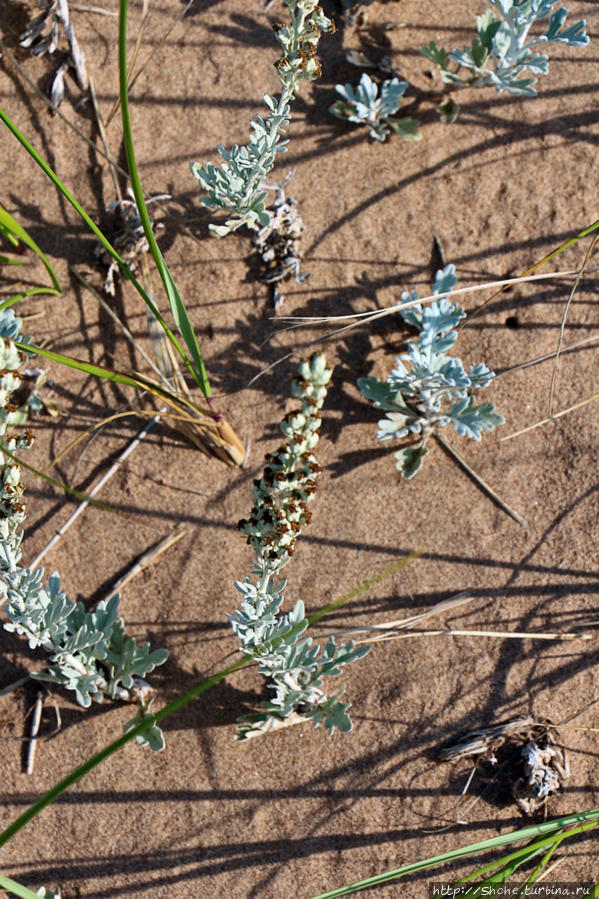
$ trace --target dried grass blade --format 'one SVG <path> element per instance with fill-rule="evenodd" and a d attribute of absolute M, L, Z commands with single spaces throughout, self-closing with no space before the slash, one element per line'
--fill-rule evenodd
<path fill-rule="evenodd" d="M 535 423 L 509 435 L 500 438 L 500 442 L 509 440 L 542 426 L 592 402 L 599 399 L 599 392 L 575 404 L 559 412 L 553 414 L 550 418 L 546 418 Z"/>
<path fill-rule="evenodd" d="M 558 341 L 552 375 L 549 394 L 548 417 L 551 418 L 553 413 L 553 405 L 555 385 L 559 361 L 565 329 L 568 312 L 574 296 L 587 267 L 593 251 L 599 239 L 599 235 L 596 235 L 592 240 L 576 278 L 565 305 L 560 326 Z"/>
<path fill-rule="evenodd" d="M 472 601 L 475 597 L 469 590 L 461 592 L 455 596 L 441 601 L 430 609 L 422 613 L 404 618 L 377 624 L 345 629 L 328 633 L 327 636 L 345 636 L 362 633 L 403 629 L 408 629 L 425 620 L 450 611 L 468 602 Z"/>
<path fill-rule="evenodd" d="M 436 630 L 430 630 L 410 631 L 406 633 L 395 633 L 391 632 L 354 641 L 357 644 L 380 642 L 397 639 L 405 639 L 414 637 L 437 636 L 455 636 L 486 637 L 504 639 L 535 639 L 557 641 L 582 640 L 590 640 L 593 636 L 585 633 L 569 632 L 562 633 L 556 632 L 523 632 L 493 631 L 480 629 L 440 629 Z"/>

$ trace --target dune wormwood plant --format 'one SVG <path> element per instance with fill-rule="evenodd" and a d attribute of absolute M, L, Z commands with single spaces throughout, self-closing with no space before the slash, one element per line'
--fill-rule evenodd
<path fill-rule="evenodd" d="M 336 102 L 329 107 L 329 112 L 337 117 L 354 123 L 368 125 L 370 137 L 384 142 L 391 129 L 406 139 L 419 140 L 421 136 L 417 121 L 409 117 L 398 118 L 393 116 L 399 110 L 403 95 L 408 86 L 407 82 L 394 78 L 383 81 L 380 87 L 380 97 L 378 93 L 379 89 L 367 73 L 363 73 L 359 83 L 355 89 L 349 83 L 336 85 L 335 89 L 343 99 Z"/>
<path fill-rule="evenodd" d="M 470 367 L 467 373 L 460 358 L 446 356 L 457 339 L 456 325 L 467 316 L 463 309 L 442 298 L 423 308 L 420 304 L 398 311 L 405 322 L 419 330 L 418 338 L 408 342 L 408 353 L 396 358 L 396 366 L 385 382 L 373 377 L 358 379 L 358 386 L 363 396 L 372 401 L 375 407 L 386 411 L 386 417 L 379 421 L 378 439 L 403 438 L 415 435 L 417 439 L 396 453 L 397 467 L 405 478 L 414 477 L 427 453 L 426 440 L 435 429 L 444 427 L 451 422 L 460 435 L 479 440 L 483 430 L 489 431 L 505 421 L 490 402 L 476 405 L 471 391 L 488 386 L 495 375 L 482 362 Z M 435 296 L 450 292 L 456 285 L 455 267 L 451 264 L 436 273 L 433 290 Z M 402 300 L 407 303 L 418 299 L 417 292 L 402 292 Z"/>
<path fill-rule="evenodd" d="M 450 55 L 433 41 L 427 46 L 422 46 L 419 51 L 441 68 L 441 78 L 446 84 L 483 86 L 494 85 L 498 92 L 505 90 L 515 95 L 533 96 L 537 93 L 533 86 L 537 82 L 535 77 L 521 77 L 527 70 L 532 75 L 548 73 L 548 56 L 537 52 L 535 48 L 550 43 L 561 43 L 571 46 L 585 46 L 590 41 L 584 30 L 586 23 L 584 19 L 567 28 L 563 28 L 567 15 L 566 7 L 561 7 L 552 13 L 557 0 L 488 0 L 492 7 L 500 15 L 498 19 L 490 9 L 477 18 L 477 33 L 470 47 L 462 51 L 455 49 Z M 536 22 L 551 14 L 547 30 L 538 36 L 529 38 L 529 30 Z M 449 68 L 448 61 L 457 62 L 459 66 L 469 70 L 469 77 L 463 78 Z"/>
<path fill-rule="evenodd" d="M 6 602 L 3 608 L 9 620 L 3 628 L 26 637 L 32 650 L 41 647 L 49 654 L 49 665 L 31 677 L 57 684 L 75 692 L 77 703 L 88 708 L 93 700 L 102 701 L 104 696 L 129 701 L 139 700 L 142 715 L 148 707 L 149 686 L 142 679 L 157 666 L 166 662 L 169 653 L 163 649 L 151 652 L 148 642 L 139 647 L 133 638 L 127 637 L 122 619 L 118 616 L 119 594 L 98 604 L 93 612 L 86 612 L 82 603 L 73 603 L 62 589 L 57 572 L 50 576 L 47 586 L 43 585 L 43 568 L 32 570 L 21 566 L 22 525 L 25 518 L 20 467 L 13 455 L 31 445 L 32 433 L 8 434 L 15 409 L 9 398 L 21 383 L 19 371 L 25 357 L 15 343 L 27 344 L 28 339 L 20 336 L 21 323 L 11 308 L 0 310 L 0 599 Z M 155 726 L 145 732 L 137 741 L 158 750 L 164 747 L 163 733 Z"/>
<path fill-rule="evenodd" d="M 290 25 L 275 25 L 275 35 L 285 55 L 274 64 L 284 89 L 278 99 L 264 93 L 264 100 L 270 112 L 265 120 L 259 115 L 251 122 L 252 130 L 248 145 L 241 147 L 234 145 L 230 151 L 218 145 L 218 151 L 224 162 L 218 169 L 210 163 L 203 167 L 197 163 L 191 163 L 191 171 L 209 193 L 201 202 L 210 209 L 232 212 L 233 216 L 222 225 L 210 225 L 215 235 L 222 236 L 245 225 L 252 229 L 269 224 L 271 215 L 266 208 L 267 191 L 262 187 L 262 182 L 274 166 L 276 155 L 286 151 L 287 140 L 281 138 L 290 120 L 290 104 L 302 80 L 313 80 L 320 76 L 320 65 L 316 57 L 317 46 L 322 32 L 334 32 L 334 26 L 314 0 L 284 0 L 290 14 Z"/>
<path fill-rule="evenodd" d="M 235 584 L 243 598 L 240 610 L 229 616 L 234 631 L 241 641 L 241 651 L 259 661 L 259 672 L 269 679 L 269 686 L 276 692 L 272 701 L 262 703 L 263 713 L 248 717 L 238 730 L 238 739 L 244 739 L 269 729 L 294 713 L 312 719 L 315 727 L 321 722 L 329 732 L 351 730 L 352 725 L 347 710 L 350 706 L 340 701 L 341 692 L 327 698 L 321 687 L 323 677 L 339 674 L 343 665 L 367 655 L 368 647 L 357 647 L 351 642 L 337 646 L 331 636 L 322 650 L 310 637 L 301 637 L 309 623 L 305 616 L 304 603 L 299 599 L 290 613 L 280 614 L 286 582 L 277 578 L 293 553 L 295 542 L 303 526 L 311 522 L 308 504 L 315 494 L 315 479 L 321 469 L 311 452 L 318 442 L 321 410 L 331 375 L 323 355 L 313 355 L 309 362 L 302 362 L 299 367 L 299 378 L 293 382 L 292 392 L 301 402 L 301 408 L 286 415 L 280 427 L 289 442 L 265 457 L 267 463 L 261 478 L 254 480 L 253 496 L 254 501 L 250 517 L 239 522 L 239 526 L 257 555 L 252 578 Z"/>

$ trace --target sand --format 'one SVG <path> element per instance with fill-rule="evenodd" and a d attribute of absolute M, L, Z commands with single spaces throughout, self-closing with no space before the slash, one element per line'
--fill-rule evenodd
<path fill-rule="evenodd" d="M 546 417 L 553 362 L 502 374 L 485 394 L 507 421 L 479 444 L 445 432 L 473 468 L 526 520 L 523 527 L 498 508 L 437 444 L 414 481 L 401 480 L 389 446 L 376 444 L 377 411 L 359 396 L 357 378 L 388 373 L 406 335 L 393 315 L 320 344 L 335 369 L 317 454 L 324 469 L 307 527 L 286 570 L 288 603 L 303 599 L 309 612 L 347 593 L 414 550 L 420 557 L 316 625 L 314 636 L 417 614 L 466 589 L 471 602 L 424 623 L 427 628 L 528 633 L 585 631 L 592 639 L 574 642 L 442 634 L 381 643 L 330 685 L 351 702 L 354 730 L 346 736 L 300 725 L 245 743 L 234 742 L 235 720 L 261 697 L 262 681 L 256 671 L 238 673 L 165 721 L 167 749 L 158 755 L 131 744 L 89 774 L 19 833 L 2 851 L 2 871 L 31 888 L 61 885 L 64 898 L 304 897 L 527 824 L 505 784 L 475 778 L 461 801 L 472 761 L 440 764 L 435 749 L 466 731 L 525 714 L 564 725 L 558 739 L 568 750 L 571 778 L 546 811 L 552 817 L 599 806 L 596 757 L 596 654 L 598 429 L 594 402 L 512 440 L 501 439 Z M 131 100 L 135 144 L 145 194 L 171 193 L 155 216 L 166 224 L 159 241 L 195 325 L 220 409 L 249 449 L 245 468 L 230 467 L 191 448 L 169 423 L 157 425 L 98 496 L 119 514 L 91 507 L 43 559 L 47 571 L 59 571 L 70 596 L 92 606 L 147 548 L 182 524 L 185 536 L 124 588 L 121 608 L 131 634 L 171 653 L 152 677 L 159 707 L 236 658 L 236 643 L 225 618 L 240 602 L 232 582 L 250 573 L 252 555 L 234 525 L 250 511 L 252 481 L 279 440 L 277 424 L 290 407 L 289 381 L 309 342 L 328 330 L 285 330 L 275 318 L 247 233 L 212 238 L 189 162 L 216 161 L 216 144 L 243 143 L 264 91 L 277 91 L 271 22 L 285 18 L 284 8 L 199 1 L 184 19 L 182 3 L 150 3 Z M 435 113 L 440 83 L 416 48 L 432 39 L 451 47 L 466 45 L 481 2 L 402 1 L 369 5 L 363 26 L 349 29 L 335 10 L 338 32 L 321 40 L 322 79 L 303 87 L 294 108 L 289 151 L 276 165 L 273 181 L 296 170 L 289 187 L 305 223 L 303 268 L 310 280 L 286 284 L 280 315 L 343 315 L 392 305 L 406 288 L 428 293 L 435 270 L 434 234 L 464 287 L 518 274 L 598 216 L 593 174 L 599 127 L 595 98 L 597 11 L 590 2 L 569 2 L 571 21 L 586 17 L 592 41 L 587 48 L 552 47 L 550 70 L 531 101 L 471 88 L 460 93 L 461 116 L 453 126 L 441 125 Z M 123 370 L 149 370 L 90 293 L 68 274 L 72 264 L 99 290 L 103 280 L 86 227 L 4 128 L 0 130 L 2 202 L 47 252 L 65 287 L 60 298 L 39 296 L 21 303 L 25 331 L 56 351 Z M 23 774 L 23 744 L 35 690 L 26 688 L 1 697 L 2 819 L 8 823 L 68 772 L 121 733 L 132 707 L 107 702 L 84 711 L 57 689 L 45 702 L 34 773 Z M 462 330 L 456 350 L 468 364 L 481 360 L 498 373 L 556 349 L 560 321 L 574 279 L 554 278 L 504 293 Z M 112 227 L 105 207 L 116 198 L 107 163 L 46 107 L 6 56 L 0 63 L 2 106 L 103 227 Z M 344 61 L 347 49 L 372 50 L 386 38 L 391 61 L 412 84 L 404 108 L 422 120 L 422 142 L 378 141 L 328 115 L 336 82 L 357 81 L 361 72 Z M 129 409 L 134 392 L 45 361 L 40 364 L 50 379 L 41 394 L 60 403 L 66 414 L 32 418 L 36 441 L 26 460 L 44 470 L 69 443 L 108 415 Z M 54 476 L 86 492 L 148 420 L 133 414 L 111 422 L 85 438 L 51 470 Z M 118 97 L 116 18 L 72 11 L 104 118 Z M 27 472 L 26 561 L 31 561 L 76 508 L 63 492 Z M 594 344 L 560 359 L 553 408 L 565 409 L 597 392 L 599 372 Z M 0 10 L 3 40 L 33 84 L 47 92 L 56 63 L 20 51 L 17 40 L 34 6 L 8 0 Z M 591 337 L 597 324 L 593 258 L 570 304 L 564 345 Z M 593 833 L 563 854 L 554 880 L 599 880 Z M 26 642 L 2 631 L 1 686 L 40 666 Z M 144 307 L 132 288 L 120 285 L 112 306 L 143 347 L 150 351 Z M 99 147 L 92 111 L 71 79 L 62 113 Z M 373 890 L 375 895 L 424 897 L 431 874 Z M 579 270 L 588 246 L 585 242 L 566 251 L 542 271 Z M 36 261 L 28 271 L 3 269 L 5 293 L 17 276 L 45 284 L 45 271 Z M 106 127 L 110 154 L 124 164 L 119 115 Z M 139 32 L 139 4 L 130 12 L 130 43 Z M 465 862 L 443 872 L 450 881 L 471 868 Z M 468 310 L 491 293 L 465 295 Z M 117 0 L 101 0 L 103 9 L 116 12 Z"/>

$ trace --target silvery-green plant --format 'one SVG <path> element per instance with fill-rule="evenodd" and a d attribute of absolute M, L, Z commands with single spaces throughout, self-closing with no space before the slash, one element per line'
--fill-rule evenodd
<path fill-rule="evenodd" d="M 351 122 L 368 126 L 370 136 L 379 141 L 384 141 L 391 129 L 406 139 L 419 140 L 421 136 L 417 121 L 409 117 L 394 118 L 395 113 L 399 110 L 403 95 L 408 86 L 407 82 L 394 78 L 383 81 L 379 88 L 367 73 L 363 73 L 359 83 L 355 89 L 349 83 L 336 85 L 335 90 L 344 98 L 329 106 L 329 112 L 337 117 Z"/>
<path fill-rule="evenodd" d="M 383 441 L 392 438 L 410 438 L 409 443 L 396 453 L 397 467 L 405 478 L 412 478 L 419 469 L 427 452 L 426 442 L 434 431 L 451 423 L 460 435 L 480 441 L 483 431 L 490 431 L 505 421 L 490 402 L 476 405 L 472 391 L 488 386 L 495 375 L 481 362 L 465 370 L 461 359 L 446 355 L 457 339 L 456 326 L 466 315 L 463 309 L 452 303 L 444 296 L 427 306 L 415 305 L 398 312 L 405 322 L 419 331 L 418 339 L 407 342 L 408 353 L 396 358 L 396 366 L 384 382 L 375 377 L 359 378 L 358 386 L 363 396 L 372 401 L 376 409 L 385 409 L 386 417 L 378 422 L 378 440 Z M 435 296 L 448 293 L 456 286 L 455 266 L 449 265 L 436 273 L 433 290 Z M 404 303 L 418 300 L 417 291 L 401 293 Z"/>
<path fill-rule="evenodd" d="M 505 90 L 514 95 L 535 96 L 536 77 L 521 77 L 527 72 L 532 76 L 548 73 L 548 55 L 536 52 L 536 48 L 551 43 L 561 43 L 571 46 L 585 46 L 590 41 L 584 30 L 586 22 L 582 20 L 567 28 L 563 28 L 567 15 L 566 7 L 561 7 L 552 12 L 557 0 L 488 0 L 493 8 L 477 18 L 477 33 L 470 48 L 455 50 L 449 54 L 433 42 L 420 48 L 421 52 L 441 69 L 441 79 L 448 84 L 460 85 L 469 84 L 476 86 L 494 85 L 498 92 Z M 544 33 L 529 38 L 529 29 L 538 21 L 550 15 L 548 26 Z M 462 78 L 447 66 L 450 60 L 469 70 L 469 77 Z M 499 18 L 494 15 L 493 10 L 499 13 Z"/>
<path fill-rule="evenodd" d="M 301 408 L 287 414 L 280 427 L 288 441 L 274 453 L 266 455 L 266 466 L 261 478 L 254 481 L 252 510 L 249 519 L 240 521 L 238 525 L 256 554 L 253 576 L 235 584 L 243 598 L 240 609 L 229 617 L 233 629 L 241 642 L 241 651 L 259 662 L 259 672 L 269 679 L 269 687 L 276 692 L 272 701 L 262 703 L 263 712 L 246 720 L 238 730 L 238 739 L 244 739 L 268 729 L 274 724 L 295 713 L 311 719 L 316 727 L 321 722 L 329 732 L 351 730 L 352 724 L 348 712 L 349 705 L 340 701 L 341 692 L 328 698 L 321 688 L 324 677 L 340 674 L 343 665 L 367 655 L 368 647 L 357 647 L 351 642 L 337 646 L 332 636 L 322 649 L 308 637 L 302 637 L 308 625 L 303 602 L 299 599 L 291 611 L 281 614 L 286 582 L 278 577 L 293 553 L 295 542 L 301 530 L 310 520 L 309 504 L 315 493 L 315 479 L 321 470 L 312 452 L 318 441 L 321 409 L 326 395 L 331 372 L 323 355 L 313 355 L 309 362 L 302 362 L 299 367 L 299 378 L 293 382 L 292 393 L 301 403 Z"/>
<path fill-rule="evenodd" d="M 267 191 L 262 187 L 262 182 L 273 168 L 277 154 L 285 152 L 288 141 L 281 138 L 290 120 L 290 105 L 302 80 L 312 81 L 320 75 L 320 65 L 315 55 L 321 33 L 334 30 L 334 26 L 314 0 L 284 0 L 290 15 L 290 25 L 275 26 L 275 35 L 285 54 L 275 64 L 283 89 L 278 98 L 264 94 L 264 101 L 269 111 L 265 120 L 261 115 L 251 121 L 252 130 L 248 145 L 241 147 L 234 145 L 230 151 L 218 145 L 218 152 L 224 161 L 219 168 L 211 164 L 202 167 L 199 163 L 191 163 L 191 171 L 208 193 L 208 197 L 202 199 L 202 203 L 209 208 L 229 212 L 232 216 L 222 225 L 210 225 L 215 235 L 222 236 L 245 225 L 252 229 L 270 224 L 270 214 L 266 208 Z"/>
<path fill-rule="evenodd" d="M 49 663 L 43 670 L 32 675 L 36 679 L 53 683 L 74 691 L 77 702 L 84 707 L 107 696 L 113 699 L 139 699 L 143 709 L 147 709 L 148 686 L 142 679 L 156 667 L 166 661 L 169 652 L 161 649 L 151 652 L 148 642 L 139 647 L 133 638 L 126 636 L 123 620 L 119 618 L 119 595 L 98 604 L 93 612 L 86 612 L 83 604 L 71 601 L 63 590 L 57 573 L 51 574 L 46 587 L 43 582 L 43 567 L 33 570 L 21 566 L 22 525 L 25 518 L 21 470 L 13 455 L 29 447 L 33 438 L 30 432 L 10 433 L 15 407 L 9 400 L 22 381 L 19 371 L 25 357 L 14 342 L 27 343 L 27 339 L 20 336 L 21 323 L 12 309 L 0 309 L 0 599 L 8 619 L 4 629 L 27 637 L 31 649 L 42 648 L 49 656 Z M 157 749 L 163 748 L 164 740 L 159 727 L 152 727 L 141 741 Z"/>

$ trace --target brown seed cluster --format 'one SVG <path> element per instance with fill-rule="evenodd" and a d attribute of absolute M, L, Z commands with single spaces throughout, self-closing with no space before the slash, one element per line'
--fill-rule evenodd
<path fill-rule="evenodd" d="M 267 453 L 265 457 L 266 464 L 261 478 L 254 480 L 254 503 L 249 519 L 239 520 L 238 527 L 247 536 L 247 543 L 253 546 L 258 558 L 271 563 L 284 564 L 293 553 L 296 540 L 302 528 L 311 522 L 311 514 L 307 504 L 316 491 L 315 477 L 323 470 L 310 453 L 304 452 L 297 458 L 291 453 L 288 446 L 282 446 L 274 453 Z M 286 418 L 292 417 L 296 411 Z"/>
<path fill-rule="evenodd" d="M 299 376 L 292 384 L 292 394 L 301 401 L 301 408 L 289 412 L 282 421 L 281 429 L 288 440 L 273 453 L 266 453 L 263 475 L 254 481 L 252 510 L 248 519 L 243 519 L 237 524 L 256 554 L 258 566 L 267 575 L 281 570 L 293 553 L 295 542 L 302 528 L 311 521 L 308 505 L 316 490 L 316 479 L 322 469 L 311 452 L 318 440 L 320 413 L 332 371 L 327 368 L 325 357 L 316 353 L 309 362 L 300 362 Z"/>
<path fill-rule="evenodd" d="M 316 57 L 318 43 L 322 34 L 322 28 L 314 21 L 310 19 L 306 23 L 306 32 L 300 36 L 298 49 L 292 57 L 287 55 L 275 61 L 274 65 L 280 75 L 289 72 L 304 72 L 309 79 L 319 78 L 321 74 L 321 66 Z M 321 21 L 325 18 L 328 23 L 325 29 L 330 33 L 334 33 L 336 29 L 334 23 L 326 18 L 321 7 L 317 5 L 311 14 Z M 285 27 L 276 22 L 272 27 L 276 34 Z"/>

